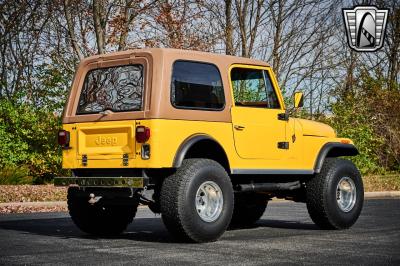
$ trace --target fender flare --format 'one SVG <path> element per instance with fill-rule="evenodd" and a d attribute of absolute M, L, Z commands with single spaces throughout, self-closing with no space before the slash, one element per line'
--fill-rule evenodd
<path fill-rule="evenodd" d="M 213 142 L 220 146 L 223 151 L 224 151 L 226 158 L 228 158 L 224 150 L 220 144 L 215 139 L 208 135 L 204 134 L 196 134 L 189 137 L 182 142 L 177 151 L 174 158 L 172 167 L 176 168 L 180 167 L 189 149 L 195 144 L 200 141 L 204 140 L 208 140 Z"/>
<path fill-rule="evenodd" d="M 321 148 L 317 158 L 314 165 L 314 173 L 320 173 L 321 170 L 326 157 L 331 151 L 330 157 L 349 156 L 354 156 L 359 154 L 359 152 L 357 148 L 352 144 L 348 144 L 332 142 L 328 142 Z"/>

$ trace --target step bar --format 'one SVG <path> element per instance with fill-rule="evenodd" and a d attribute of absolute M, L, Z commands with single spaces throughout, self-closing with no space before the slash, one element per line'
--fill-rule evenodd
<path fill-rule="evenodd" d="M 148 179 L 143 177 L 55 177 L 54 180 L 54 186 L 63 186 L 86 187 L 113 187 L 134 188 L 143 188 L 148 184 Z"/>

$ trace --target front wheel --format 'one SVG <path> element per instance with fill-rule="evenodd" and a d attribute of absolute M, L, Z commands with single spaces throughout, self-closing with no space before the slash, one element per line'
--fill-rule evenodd
<path fill-rule="evenodd" d="M 316 175 L 306 183 L 307 207 L 310 216 L 317 226 L 324 229 L 343 229 L 351 227 L 357 221 L 362 209 L 364 197 L 363 183 L 359 171 L 351 161 L 337 158 L 326 158 L 320 173 Z"/>
<path fill-rule="evenodd" d="M 169 232 L 175 237 L 183 241 L 200 242 L 208 242 L 217 240 L 226 230 L 231 220 L 233 209 L 233 188 L 229 177 L 224 168 L 215 161 L 207 159 L 186 159 L 173 175 L 166 178 L 162 185 L 160 198 L 162 218 L 165 225 Z"/>

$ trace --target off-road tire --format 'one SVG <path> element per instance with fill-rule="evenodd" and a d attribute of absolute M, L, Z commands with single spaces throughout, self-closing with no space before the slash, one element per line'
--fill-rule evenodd
<path fill-rule="evenodd" d="M 255 223 L 261 218 L 265 211 L 268 203 L 269 196 L 264 194 L 258 193 L 236 193 L 234 201 L 234 209 L 230 225 L 230 228 L 243 228 L 252 226 Z"/>
<path fill-rule="evenodd" d="M 229 176 L 223 167 L 215 161 L 207 159 L 185 159 L 175 173 L 164 180 L 162 185 L 160 198 L 162 218 L 165 225 L 169 232 L 178 240 L 188 242 L 207 242 L 216 241 L 226 230 L 230 222 L 232 215 L 234 202 L 232 185 Z M 222 211 L 216 220 L 211 222 L 206 222 L 201 218 L 196 209 L 196 194 L 200 186 L 206 181 L 211 181 L 216 183 L 222 191 L 223 199 Z"/>
<path fill-rule="evenodd" d="M 89 234 L 99 236 L 114 236 L 122 233 L 132 221 L 136 214 L 138 204 L 128 205 L 102 205 L 100 202 L 93 205 L 88 203 L 89 197 L 85 197 L 77 196 L 76 188 L 68 188 L 68 207 L 71 218 L 77 227 L 82 231 Z"/>
<path fill-rule="evenodd" d="M 311 218 L 317 226 L 323 229 L 343 229 L 351 227 L 357 220 L 361 212 L 364 199 L 364 193 L 363 184 L 360 173 L 352 162 L 344 159 L 336 158 L 326 158 L 320 173 L 315 175 L 312 179 L 306 182 L 306 200 L 307 208 Z M 348 177 L 353 181 L 356 189 L 355 203 L 351 210 L 346 212 L 341 209 L 337 201 L 337 187 L 339 182 L 342 177 Z"/>

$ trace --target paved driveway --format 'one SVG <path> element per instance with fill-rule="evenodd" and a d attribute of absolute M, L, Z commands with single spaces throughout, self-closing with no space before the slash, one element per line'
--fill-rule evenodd
<path fill-rule="evenodd" d="M 400 265 L 400 199 L 386 199 L 384 200 L 367 200 L 360 219 L 351 229 L 342 231 L 331 231 L 319 230 L 310 219 L 304 204 L 288 202 L 272 202 L 261 220 L 253 228 L 228 231 L 218 242 L 203 244 L 189 244 L 175 243 L 168 234 L 159 216 L 155 216 L 145 208 L 139 210 L 137 217 L 122 237 L 111 239 L 97 239 L 80 232 L 74 225 L 67 213 L 49 213 L 0 215 L 0 265 L 19 264 L 89 264 L 93 265 L 116 264 L 139 264 L 162 265 L 190 264 L 195 265 L 203 264 L 214 265 L 316 264 L 359 265 Z"/>

